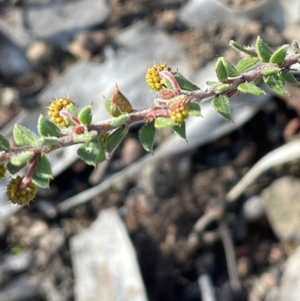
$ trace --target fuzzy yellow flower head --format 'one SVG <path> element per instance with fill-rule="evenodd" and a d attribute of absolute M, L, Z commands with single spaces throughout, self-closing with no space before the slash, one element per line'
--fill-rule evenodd
<path fill-rule="evenodd" d="M 21 186 L 23 178 L 24 177 L 18 176 L 16 178 L 12 178 L 10 182 L 7 187 L 7 194 L 8 198 L 12 203 L 22 205 L 28 205 L 34 198 L 36 194 L 37 190 L 37 188 L 35 184 L 30 180 L 26 187 L 22 188 Z"/>
<path fill-rule="evenodd" d="M 48 108 L 48 114 L 52 122 L 61 127 L 65 127 L 67 126 L 67 122 L 65 120 L 59 113 L 61 110 L 65 108 L 66 109 L 69 105 L 73 104 L 74 106 L 74 102 L 70 99 L 66 98 L 58 98 L 60 99 L 53 100 Z"/>
<path fill-rule="evenodd" d="M 154 64 L 152 67 L 148 68 L 148 70 L 146 74 L 146 81 L 149 87 L 154 90 L 158 91 L 162 89 L 163 85 L 163 79 L 159 77 L 159 72 L 165 70 L 169 71 L 172 69 L 168 67 L 166 63 L 162 63 L 160 64 Z"/>
<path fill-rule="evenodd" d="M 0 163 L 0 179 L 4 178 L 6 173 L 6 168 L 4 164 L 2 163 Z"/>
<path fill-rule="evenodd" d="M 173 101 L 168 104 L 168 112 L 172 121 L 178 124 L 181 124 L 189 115 L 189 111 L 188 106 L 186 102 L 186 98 L 183 96 L 179 96 L 177 101 Z"/>

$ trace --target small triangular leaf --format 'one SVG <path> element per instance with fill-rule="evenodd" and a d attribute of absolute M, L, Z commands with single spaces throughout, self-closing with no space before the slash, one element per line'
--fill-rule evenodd
<path fill-rule="evenodd" d="M 25 151 L 18 154 L 12 156 L 10 160 L 11 164 L 16 166 L 20 166 L 25 164 L 34 156 L 34 152 L 32 151 Z"/>
<path fill-rule="evenodd" d="M 216 93 L 220 94 L 224 92 L 228 89 L 230 85 L 228 84 L 219 84 L 214 88 L 216 89 L 214 89 Z"/>
<path fill-rule="evenodd" d="M 39 145 L 58 145 L 59 143 L 58 137 L 41 137 L 43 138 L 39 139 Z"/>
<path fill-rule="evenodd" d="M 281 74 L 284 80 L 291 84 L 295 85 L 299 85 L 299 82 L 298 81 L 289 70 L 283 70 Z"/>
<path fill-rule="evenodd" d="M 256 64 L 258 63 L 259 59 L 256 57 L 246 57 L 242 59 L 241 59 L 236 66 L 236 69 L 240 72 L 242 72 L 250 68 Z"/>
<path fill-rule="evenodd" d="M 247 82 L 239 85 L 238 88 L 237 88 L 239 92 L 244 93 L 255 95 L 265 95 L 265 92 L 261 89 L 252 83 L 247 83 Z"/>
<path fill-rule="evenodd" d="M 83 143 L 91 141 L 97 137 L 98 135 L 97 131 L 91 131 L 81 134 L 77 135 L 73 137 L 73 141 L 77 143 Z"/>
<path fill-rule="evenodd" d="M 190 91 L 194 91 L 199 89 L 200 88 L 188 80 L 180 73 L 176 71 L 177 72 L 172 72 L 179 85 L 182 90 Z"/>
<path fill-rule="evenodd" d="M 34 173 L 31 179 L 33 183 L 39 187 L 46 189 L 50 188 L 49 187 L 49 185 L 50 179 L 44 178 L 39 177 Z"/>
<path fill-rule="evenodd" d="M 235 77 L 239 75 L 240 74 L 230 61 L 223 57 L 222 58 L 221 57 L 222 61 L 222 62 L 226 70 L 227 76 L 230 77 Z"/>
<path fill-rule="evenodd" d="M 139 139 L 144 149 L 149 152 L 153 152 L 153 147 L 155 135 L 156 130 L 154 126 L 154 122 L 146 124 L 139 130 Z"/>
<path fill-rule="evenodd" d="M 111 114 L 111 100 L 107 98 L 104 99 L 104 104 L 103 102 L 106 111 L 110 116 Z"/>
<path fill-rule="evenodd" d="M 286 56 L 287 52 L 287 50 L 289 46 L 290 45 L 286 44 L 284 45 L 283 45 L 273 53 L 270 59 L 270 61 L 271 63 L 280 64 L 283 62 Z"/>
<path fill-rule="evenodd" d="M 7 138 L 0 133 L 0 151 L 5 151 L 10 149 L 10 144 Z"/>
<path fill-rule="evenodd" d="M 181 138 L 186 139 L 186 124 L 187 123 L 183 122 L 179 125 L 176 125 L 171 128 L 181 137 Z"/>
<path fill-rule="evenodd" d="M 263 75 L 267 75 L 276 74 L 276 73 L 278 74 L 281 70 L 280 68 L 273 66 L 267 66 L 265 67 L 264 67 L 262 71 Z"/>
<path fill-rule="evenodd" d="M 113 153 L 111 152 L 121 143 L 123 139 L 126 135 L 128 131 L 128 127 L 121 127 L 117 129 L 110 134 L 107 139 L 106 148 L 109 153 Z"/>
<path fill-rule="evenodd" d="M 199 103 L 194 101 L 190 101 L 188 104 L 189 117 L 190 116 L 201 116 L 201 110 L 200 105 Z"/>
<path fill-rule="evenodd" d="M 78 156 L 83 160 L 86 164 L 94 166 L 98 163 L 103 162 L 106 158 L 104 149 L 100 139 L 96 139 L 94 140 L 86 143 L 81 146 L 77 151 Z"/>
<path fill-rule="evenodd" d="M 175 125 L 175 123 L 168 117 L 160 116 L 155 119 L 155 123 L 154 124 L 155 128 L 162 128 L 171 127 Z"/>
<path fill-rule="evenodd" d="M 295 54 L 298 54 L 300 52 L 299 43 L 295 40 L 293 40 L 292 45 L 293 50 Z"/>
<path fill-rule="evenodd" d="M 263 78 L 266 84 L 275 92 L 281 95 L 289 95 L 289 94 L 285 87 L 284 82 L 280 77 L 278 74 L 271 74 L 273 75 L 264 76 Z"/>
<path fill-rule="evenodd" d="M 22 146 L 33 146 L 37 144 L 39 139 L 37 135 L 33 132 L 27 128 L 21 125 L 17 124 L 16 123 L 13 129 L 13 136 L 16 144 Z"/>
<path fill-rule="evenodd" d="M 50 159 L 48 155 L 44 154 L 40 157 L 40 158 L 39 162 L 35 170 L 34 175 L 39 178 L 46 179 L 51 179 L 53 178 L 52 173 Z"/>
<path fill-rule="evenodd" d="M 87 126 L 91 124 L 92 120 L 92 107 L 93 106 L 89 105 L 80 110 L 80 112 L 78 114 L 78 118 L 79 120 L 82 124 Z"/>
<path fill-rule="evenodd" d="M 231 110 L 228 97 L 224 95 L 216 95 L 211 101 L 212 106 L 216 109 L 216 111 L 229 120 L 232 120 L 231 114 Z"/>
<path fill-rule="evenodd" d="M 257 53 L 253 50 L 249 49 L 249 47 L 246 47 L 242 46 L 234 41 L 232 39 L 229 43 L 229 47 L 230 46 L 236 50 L 240 51 L 241 52 L 245 53 L 252 57 L 256 57 L 257 55 Z"/>
<path fill-rule="evenodd" d="M 214 86 L 219 84 L 219 82 L 217 81 L 206 81 L 206 84 L 209 86 Z"/>
<path fill-rule="evenodd" d="M 117 117 L 113 118 L 111 122 L 110 121 L 110 125 L 115 126 L 119 126 L 124 125 L 129 119 L 130 121 L 130 117 L 129 113 L 123 113 Z"/>
<path fill-rule="evenodd" d="M 78 109 L 77 105 L 73 104 L 69 104 L 66 108 L 66 111 L 73 115 L 73 116 L 77 117 L 79 113 L 79 107 Z M 73 121 L 66 117 L 64 118 L 68 126 L 72 126 L 76 125 Z"/>
<path fill-rule="evenodd" d="M 258 36 L 256 42 L 256 48 L 258 56 L 260 60 L 260 61 L 265 62 L 269 62 L 270 59 L 273 53 L 273 52 L 268 46 L 268 45 L 264 43 L 262 39 Z"/>
<path fill-rule="evenodd" d="M 41 114 L 38 120 L 38 133 L 39 131 L 40 135 L 45 136 L 57 137 L 61 136 L 61 132 L 58 126 L 49 120 L 48 120 L 42 115 Z"/>
<path fill-rule="evenodd" d="M 179 84 L 174 76 L 174 74 L 167 70 L 163 70 L 159 72 L 159 73 L 163 80 L 165 87 L 166 87 L 172 91 L 178 92 L 180 87 L 179 88 Z"/>
<path fill-rule="evenodd" d="M 216 71 L 217 76 L 219 80 L 219 81 L 224 82 L 228 81 L 227 80 L 227 76 L 228 78 L 227 74 L 226 69 L 223 63 L 222 58 L 223 57 L 219 57 L 216 63 L 215 71 Z"/>
<path fill-rule="evenodd" d="M 14 175 L 15 174 L 18 172 L 27 165 L 27 162 L 21 165 L 15 165 L 10 162 L 7 162 L 6 167 L 10 174 Z"/>

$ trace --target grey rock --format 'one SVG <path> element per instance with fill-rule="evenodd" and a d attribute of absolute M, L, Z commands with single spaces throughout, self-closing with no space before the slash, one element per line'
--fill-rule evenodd
<path fill-rule="evenodd" d="M 0 290 L 0 300 L 3 301 L 13 301 L 32 300 L 37 294 L 37 286 L 33 280 L 29 277 L 24 275 L 14 279 L 14 280 L 10 282 Z"/>
<path fill-rule="evenodd" d="M 267 216 L 272 228 L 280 240 L 285 241 L 300 241 L 300 234 L 299 230 L 300 226 L 300 204 L 299 200 L 300 190 L 300 180 L 296 178 L 290 176 L 286 176 L 279 179 L 275 181 L 261 193 L 261 200 L 265 210 Z"/>
<path fill-rule="evenodd" d="M 107 1 L 103 0 L 68 1 L 47 0 L 45 1 L 28 1 L 24 9 L 24 15 L 28 28 L 36 38 L 41 38 L 51 40 L 55 42 L 64 43 L 74 36 L 79 31 L 90 28 L 103 22 L 107 17 L 110 11 Z"/>
<path fill-rule="evenodd" d="M 32 65 L 28 61 L 25 56 L 22 50 L 7 36 L 4 33 L 0 32 L 0 66 L 1 66 L 0 70 L 0 74 L 6 77 L 9 76 L 13 76 L 25 73 L 32 69 Z"/>
<path fill-rule="evenodd" d="M 206 27 L 208 23 L 215 19 L 221 22 L 226 22 L 226 24 L 241 25 L 246 23 L 256 18 L 263 18 L 264 22 L 270 22 L 278 27 L 282 29 L 284 26 L 284 19 L 281 5 L 278 0 L 272 0 L 256 1 L 238 8 L 233 8 L 224 4 L 220 1 L 216 0 L 191 0 L 179 10 L 179 19 L 188 26 L 195 27 Z"/>
<path fill-rule="evenodd" d="M 294 253 L 289 257 L 286 263 L 283 271 L 283 275 L 281 281 L 280 292 L 280 296 L 279 301 L 299 301 L 300 291 L 300 272 L 299 274 L 300 268 L 300 248 L 298 245 L 298 247 Z"/>
<path fill-rule="evenodd" d="M 24 25 L 23 11 L 22 7 L 15 6 L 11 6 L 9 10 L 1 11 L 0 26 L 0 31 L 10 38 L 19 48 L 23 50 L 32 42 L 32 38 L 30 34 Z"/>
<path fill-rule="evenodd" d="M 5 258 L 4 263 L 2 267 L 4 272 L 7 273 L 17 273 L 25 271 L 29 266 L 33 257 L 31 252 L 27 251 L 22 252 L 22 253 L 14 255 L 9 255 Z"/>
<path fill-rule="evenodd" d="M 100 300 L 113 301 L 122 300 L 143 301 L 147 301 L 145 290 L 141 278 L 135 253 L 132 245 L 127 234 L 125 226 L 119 217 L 115 209 L 107 209 L 101 211 L 97 219 L 90 228 L 73 237 L 70 241 L 71 254 L 73 263 L 75 282 L 75 291 L 76 293 L 75 300 L 80 301 L 96 301 Z"/>

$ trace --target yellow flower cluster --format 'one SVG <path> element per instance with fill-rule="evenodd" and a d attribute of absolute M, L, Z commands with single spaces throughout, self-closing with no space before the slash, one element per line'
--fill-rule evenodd
<path fill-rule="evenodd" d="M 170 71 L 171 70 L 166 63 L 162 63 L 160 64 L 154 64 L 152 67 L 148 68 L 148 70 L 146 74 L 146 81 L 149 87 L 154 90 L 158 91 L 162 89 L 163 85 L 163 80 L 164 79 L 160 78 L 159 73 L 161 71 L 166 70 Z"/>
<path fill-rule="evenodd" d="M 7 187 L 7 195 L 10 201 L 15 204 L 24 205 L 28 205 L 34 198 L 36 194 L 37 190 L 37 187 L 31 180 L 25 188 L 20 188 L 23 178 L 24 177 L 18 176 L 16 178 L 12 178 L 10 182 Z"/>
<path fill-rule="evenodd" d="M 168 106 L 168 112 L 172 121 L 178 124 L 181 124 L 189 115 L 189 110 L 184 98 L 184 100 L 183 101 L 179 101 L 171 102 Z"/>
<path fill-rule="evenodd" d="M 67 125 L 66 121 L 65 120 L 59 113 L 63 108 L 67 108 L 70 104 L 74 104 L 74 103 L 71 99 L 65 98 L 58 98 L 60 99 L 53 100 L 48 108 L 48 114 L 52 122 L 61 127 L 66 127 Z"/>

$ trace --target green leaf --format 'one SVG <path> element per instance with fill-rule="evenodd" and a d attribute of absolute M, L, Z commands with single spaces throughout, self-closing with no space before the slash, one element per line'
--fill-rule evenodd
<path fill-rule="evenodd" d="M 223 93 L 224 92 L 228 89 L 230 85 L 228 84 L 218 84 L 215 88 L 214 90 L 219 94 Z"/>
<path fill-rule="evenodd" d="M 33 146 L 37 144 L 39 139 L 37 135 L 33 132 L 25 127 L 21 125 L 15 124 L 15 125 L 13 129 L 13 136 L 16 144 L 22 146 Z"/>
<path fill-rule="evenodd" d="M 240 74 L 230 61 L 223 57 L 221 59 L 224 66 L 226 70 L 227 76 L 230 77 L 235 77 L 239 75 L 240 75 Z"/>
<path fill-rule="evenodd" d="M 194 91 L 199 89 L 199 87 L 191 82 L 187 79 L 180 73 L 176 71 L 177 72 L 172 72 L 179 85 L 182 90 L 190 91 Z"/>
<path fill-rule="evenodd" d="M 32 177 L 32 181 L 38 186 L 42 188 L 49 188 L 49 183 L 51 178 L 52 179 L 53 178 L 52 173 L 50 160 L 48 155 L 44 154 L 43 154 L 40 159 L 36 169 Z"/>
<path fill-rule="evenodd" d="M 299 43 L 295 40 L 293 40 L 292 45 L 293 50 L 295 54 L 298 54 L 300 52 Z"/>
<path fill-rule="evenodd" d="M 172 127 L 176 125 L 169 117 L 160 116 L 156 118 L 154 124 L 155 128 L 161 128 Z"/>
<path fill-rule="evenodd" d="M 34 172 L 33 177 L 40 179 L 48 179 L 48 180 L 53 178 L 52 174 L 51 165 L 50 159 L 48 155 L 44 154 L 43 154 L 40 159 L 38 164 Z"/>
<path fill-rule="evenodd" d="M 7 162 L 6 167 L 10 174 L 14 175 L 15 174 L 18 172 L 27 165 L 27 162 L 21 165 L 15 165 L 10 162 Z"/>
<path fill-rule="evenodd" d="M 48 120 L 42 115 L 41 114 L 38 120 L 38 132 L 43 136 L 59 137 L 61 136 L 61 132 L 58 126 L 52 122 Z"/>
<path fill-rule="evenodd" d="M 96 138 L 98 135 L 97 131 L 91 131 L 81 134 L 77 135 L 73 137 L 73 141 L 77 143 L 83 143 L 88 142 Z"/>
<path fill-rule="evenodd" d="M 262 71 L 263 75 L 267 75 L 276 74 L 276 73 L 278 74 L 281 70 L 280 68 L 273 66 L 267 66 L 265 67 L 264 67 Z"/>
<path fill-rule="evenodd" d="M 87 126 L 91 124 L 92 120 L 92 107 L 93 106 L 89 105 L 80 110 L 80 112 L 78 114 L 78 118 L 82 124 Z"/>
<path fill-rule="evenodd" d="M 11 164 L 16 166 L 20 166 L 27 163 L 29 160 L 33 158 L 34 154 L 34 152 L 32 151 L 25 151 L 18 154 L 12 156 L 10 160 Z"/>
<path fill-rule="evenodd" d="M 214 86 L 220 83 L 217 81 L 206 81 L 206 84 L 209 86 Z"/>
<path fill-rule="evenodd" d="M 153 152 L 153 147 L 155 135 L 156 130 L 154 126 L 154 122 L 146 124 L 139 130 L 139 139 L 141 143 L 145 150 L 149 152 Z"/>
<path fill-rule="evenodd" d="M 108 136 L 107 141 L 106 147 L 108 152 L 111 153 L 121 142 L 126 135 L 128 131 L 128 127 L 120 127 L 114 131 Z"/>
<path fill-rule="evenodd" d="M 69 104 L 66 108 L 66 111 L 73 115 L 73 116 L 77 117 L 79 113 L 79 107 L 78 109 L 77 105 L 73 104 Z M 64 119 L 65 119 L 68 126 L 72 126 L 76 125 L 73 121 L 65 117 Z"/>
<path fill-rule="evenodd" d="M 255 95 L 265 95 L 265 92 L 261 89 L 252 83 L 243 83 L 239 85 L 237 89 L 238 89 L 239 92 L 244 93 Z"/>
<path fill-rule="evenodd" d="M 273 53 L 270 59 L 270 61 L 271 63 L 280 64 L 283 62 L 286 56 L 288 47 L 289 47 L 289 44 L 284 44 L 286 45 L 283 45 Z"/>
<path fill-rule="evenodd" d="M 232 120 L 231 114 L 231 110 L 228 97 L 224 95 L 216 95 L 211 101 L 212 106 L 216 109 L 216 111 L 229 120 Z"/>
<path fill-rule="evenodd" d="M 219 57 L 216 63 L 215 71 L 216 71 L 217 76 L 219 80 L 219 81 L 224 82 L 228 81 L 227 80 L 227 76 L 228 78 L 227 74 L 226 69 L 223 63 L 222 58 L 223 57 Z"/>
<path fill-rule="evenodd" d="M 199 103 L 194 101 L 190 101 L 188 104 L 189 117 L 190 116 L 201 116 L 201 110 L 200 105 Z"/>
<path fill-rule="evenodd" d="M 98 163 L 102 162 L 106 159 L 105 154 L 105 152 L 102 144 L 101 139 L 94 139 L 93 141 L 87 142 L 80 147 L 77 151 L 78 156 L 83 160 L 86 164 L 94 166 Z"/>
<path fill-rule="evenodd" d="M 0 133 L 0 151 L 6 151 L 10 149 L 10 144 L 7 138 Z"/>
<path fill-rule="evenodd" d="M 257 55 L 257 53 L 253 50 L 250 49 L 246 47 L 244 47 L 232 40 L 229 42 L 229 46 L 230 46 L 236 50 L 237 50 L 241 52 L 245 53 L 252 57 L 256 57 Z"/>
<path fill-rule="evenodd" d="M 236 69 L 240 72 L 242 72 L 250 68 L 256 64 L 258 63 L 259 59 L 256 57 L 246 57 L 242 59 L 241 59 L 236 66 Z"/>
<path fill-rule="evenodd" d="M 179 125 L 176 125 L 171 128 L 181 137 L 181 138 L 186 139 L 186 124 L 187 123 L 183 122 Z"/>
<path fill-rule="evenodd" d="M 114 118 L 113 119 L 110 123 L 110 125 L 115 126 L 119 126 L 124 125 L 129 119 L 130 121 L 130 117 L 129 113 L 123 113 L 119 116 Z"/>
<path fill-rule="evenodd" d="M 271 74 L 273 75 L 264 76 L 263 78 L 266 84 L 275 92 L 281 95 L 289 95 L 289 94 L 285 87 L 284 80 L 282 80 L 278 74 Z"/>
<path fill-rule="evenodd" d="M 172 91 L 176 91 L 175 92 L 179 91 L 179 84 L 174 76 L 170 71 L 164 70 L 160 72 L 159 73 L 163 80 L 165 86 Z"/>
<path fill-rule="evenodd" d="M 111 114 L 111 108 L 110 110 L 111 106 L 111 100 L 107 98 L 105 98 L 104 101 L 104 106 L 106 111 L 110 116 Z"/>
<path fill-rule="evenodd" d="M 298 81 L 289 70 L 283 70 L 281 74 L 281 75 L 285 81 L 286 81 L 291 84 L 298 85 L 299 85 L 299 82 Z"/>
<path fill-rule="evenodd" d="M 57 137 L 41 137 L 43 138 L 39 139 L 39 145 L 58 145 L 59 143 L 59 141 Z"/>
<path fill-rule="evenodd" d="M 270 59 L 273 53 L 273 51 L 269 48 L 267 44 L 266 45 L 258 35 L 256 42 L 256 48 L 258 56 L 260 60 L 260 61 L 265 62 L 269 62 Z"/>
<path fill-rule="evenodd" d="M 46 189 L 49 189 L 50 186 L 49 185 L 50 180 L 48 179 L 39 178 L 34 175 L 32 177 L 32 182 L 39 187 Z"/>

